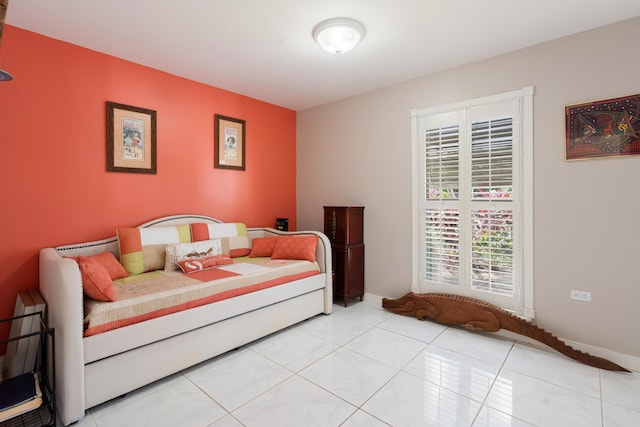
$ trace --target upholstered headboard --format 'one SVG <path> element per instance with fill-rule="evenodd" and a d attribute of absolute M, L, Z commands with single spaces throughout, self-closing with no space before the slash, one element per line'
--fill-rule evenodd
<path fill-rule="evenodd" d="M 55 248 L 59 255 L 64 256 L 88 256 L 97 254 L 106 251 L 111 251 L 117 258 L 119 255 L 119 249 L 117 235 L 112 237 L 100 240 L 74 244 L 61 246 Z M 206 216 L 190 214 L 180 215 L 168 216 L 148 221 L 138 227 L 144 228 L 187 224 L 196 222 L 207 223 L 222 223 L 222 221 Z"/>

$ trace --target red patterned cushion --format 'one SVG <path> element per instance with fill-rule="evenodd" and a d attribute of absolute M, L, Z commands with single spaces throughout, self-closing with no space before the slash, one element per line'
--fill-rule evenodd
<path fill-rule="evenodd" d="M 275 237 L 254 238 L 251 243 L 252 243 L 252 250 L 249 256 L 252 257 L 271 257 L 273 253 L 278 237 L 274 236 Z"/>
<path fill-rule="evenodd" d="M 189 259 L 178 261 L 177 263 L 181 270 L 186 273 L 203 270 L 214 267 L 222 265 L 233 264 L 233 261 L 228 254 L 218 255 L 204 258 L 194 259 Z"/>
<path fill-rule="evenodd" d="M 107 270 L 97 260 L 87 257 L 80 256 L 75 259 L 79 266 L 82 278 L 82 282 L 84 293 L 92 299 L 100 301 L 115 301 L 115 293 L 112 281 Z"/>
<path fill-rule="evenodd" d="M 273 253 L 271 256 L 272 259 L 288 259 L 307 260 L 312 262 L 316 262 L 316 252 L 318 237 L 317 235 L 309 235 L 307 236 L 299 235 L 293 236 L 278 236 Z"/>

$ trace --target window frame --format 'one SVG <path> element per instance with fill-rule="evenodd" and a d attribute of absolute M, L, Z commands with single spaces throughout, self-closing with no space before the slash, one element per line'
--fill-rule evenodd
<path fill-rule="evenodd" d="M 521 264 L 521 283 L 515 306 L 512 310 L 517 314 L 532 320 L 535 316 L 534 306 L 533 243 L 533 104 L 534 86 L 528 86 L 517 90 L 429 108 L 411 110 L 412 143 L 412 292 L 422 293 L 420 282 L 421 266 L 420 257 L 424 256 L 422 244 L 424 231 L 424 212 L 421 193 L 424 189 L 422 179 L 423 162 L 422 143 L 420 132 L 420 119 L 429 116 L 454 112 L 506 101 L 518 101 L 520 123 L 514 123 L 514 133 L 519 131 L 520 145 L 516 148 L 520 151 L 519 158 L 513 158 L 514 169 L 519 168 L 520 183 L 518 184 L 521 196 L 519 203 L 520 215 L 520 229 L 516 231 L 522 243 L 520 257 L 513 262 Z M 461 252 L 461 269 L 466 261 L 467 254 Z"/>

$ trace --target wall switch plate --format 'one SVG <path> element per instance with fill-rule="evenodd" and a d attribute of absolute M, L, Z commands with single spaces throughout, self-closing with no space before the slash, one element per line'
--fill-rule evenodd
<path fill-rule="evenodd" d="M 574 290 L 571 290 L 571 299 L 586 302 L 591 302 L 591 292 Z"/>

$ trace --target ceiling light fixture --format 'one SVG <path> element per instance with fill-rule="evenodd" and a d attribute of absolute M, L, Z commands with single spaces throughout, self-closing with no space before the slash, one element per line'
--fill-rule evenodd
<path fill-rule="evenodd" d="M 333 18 L 322 22 L 316 25 L 312 32 L 314 40 L 327 52 L 334 54 L 340 54 L 345 53 L 353 49 L 363 38 L 365 34 L 365 27 L 359 22 L 349 18 Z"/>

